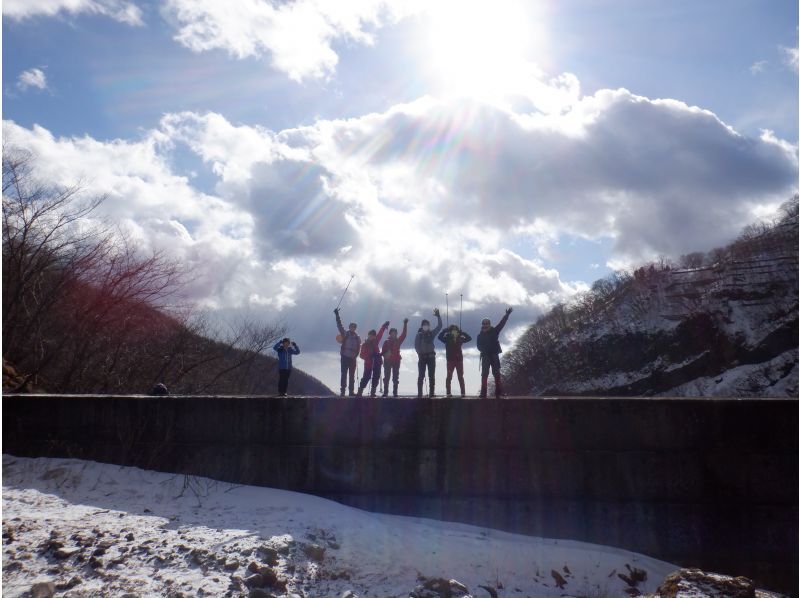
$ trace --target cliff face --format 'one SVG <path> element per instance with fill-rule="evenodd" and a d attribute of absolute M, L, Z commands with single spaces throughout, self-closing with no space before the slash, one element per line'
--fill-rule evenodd
<path fill-rule="evenodd" d="M 794 217 L 755 237 L 730 246 L 722 258 L 712 265 L 690 269 L 640 268 L 627 283 L 620 286 L 592 316 L 579 318 L 565 326 L 555 338 L 529 353 L 525 368 L 531 395 L 591 395 L 756 396 L 798 396 L 798 276 L 797 221 Z"/>

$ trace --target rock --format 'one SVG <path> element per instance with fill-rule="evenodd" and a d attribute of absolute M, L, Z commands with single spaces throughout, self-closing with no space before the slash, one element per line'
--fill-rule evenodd
<path fill-rule="evenodd" d="M 232 571 L 238 569 L 240 565 L 239 561 L 235 559 L 231 559 L 224 561 L 223 567 L 225 570 Z"/>
<path fill-rule="evenodd" d="M 346 590 L 346 591 L 342 593 L 339 597 L 340 598 L 357 598 L 357 595 L 351 590 Z"/>
<path fill-rule="evenodd" d="M 246 577 L 244 580 L 245 585 L 249 588 L 259 588 L 265 585 L 264 577 L 259 573 L 257 573 Z"/>
<path fill-rule="evenodd" d="M 483 589 L 487 591 L 490 594 L 491 598 L 498 598 L 498 594 L 496 589 L 492 587 L 483 585 L 479 585 L 478 587 Z"/>
<path fill-rule="evenodd" d="M 63 560 L 69 559 L 76 554 L 80 552 L 80 548 L 60 548 L 54 552 L 53 555 L 56 559 Z"/>
<path fill-rule="evenodd" d="M 656 593 L 662 598 L 682 598 L 688 596 L 701 596 L 711 598 L 756 598 L 756 589 L 753 581 L 744 577 L 733 577 L 712 573 L 707 573 L 697 569 L 681 569 L 668 575 L 659 587 Z"/>
<path fill-rule="evenodd" d="M 249 598 L 275 598 L 274 595 L 265 590 L 261 588 L 252 588 L 249 593 Z"/>
<path fill-rule="evenodd" d="M 33 585 L 30 590 L 31 598 L 50 598 L 54 595 L 56 590 L 54 582 L 40 582 Z"/>
<path fill-rule="evenodd" d="M 471 598 L 468 588 L 455 579 L 433 578 L 428 578 L 420 577 L 421 585 L 418 585 L 410 594 L 410 598 L 463 598 L 467 597 Z"/>
<path fill-rule="evenodd" d="M 303 551 L 308 558 L 312 560 L 317 562 L 321 562 L 324 560 L 325 552 L 325 548 L 317 544 L 303 545 Z"/>
<path fill-rule="evenodd" d="M 133 533 L 128 533 L 125 537 L 126 540 L 130 542 L 134 541 L 135 538 Z"/>
<path fill-rule="evenodd" d="M 73 588 L 78 585 L 84 582 L 79 576 L 73 576 L 68 582 L 60 583 L 55 586 L 58 591 L 65 591 Z"/>
<path fill-rule="evenodd" d="M 559 572 L 555 570 L 551 570 L 551 574 L 556 584 L 559 589 L 564 589 L 567 582 Z"/>
<path fill-rule="evenodd" d="M 268 565 L 273 566 L 277 565 L 278 563 L 279 552 L 276 550 L 268 546 L 262 546 L 257 549 L 257 555 L 265 561 Z M 287 552 L 288 555 L 288 549 Z"/>

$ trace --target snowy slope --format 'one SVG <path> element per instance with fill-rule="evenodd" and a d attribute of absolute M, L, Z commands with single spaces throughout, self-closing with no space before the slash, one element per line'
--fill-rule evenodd
<path fill-rule="evenodd" d="M 697 268 L 677 268 L 667 265 L 643 267 L 606 285 L 613 290 L 583 297 L 560 312 L 554 311 L 523 334 L 504 364 L 511 392 L 544 395 L 796 397 L 798 393 L 798 226 L 796 216 L 764 232 L 761 236 L 727 247 L 716 262 Z"/>
<path fill-rule="evenodd" d="M 248 596 L 407 596 L 429 578 L 457 579 L 474 596 L 559 596 L 624 596 L 628 584 L 620 578 L 638 568 L 646 573 L 646 581 L 637 584 L 640 591 L 652 591 L 677 566 L 623 550 L 584 543 L 529 537 L 460 524 L 369 513 L 313 496 L 279 490 L 225 484 L 202 478 L 192 478 L 85 461 L 3 456 L 3 596 L 21 596 L 36 582 L 51 581 L 68 596 Z M 260 568 L 262 590 L 248 590 L 243 580 Z"/>

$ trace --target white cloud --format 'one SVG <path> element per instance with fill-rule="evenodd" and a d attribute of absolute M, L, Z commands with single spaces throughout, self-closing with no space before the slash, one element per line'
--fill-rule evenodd
<path fill-rule="evenodd" d="M 787 47 L 781 46 L 780 49 L 783 54 L 784 62 L 795 70 L 798 70 L 799 66 L 799 60 L 800 52 L 797 47 Z"/>
<path fill-rule="evenodd" d="M 40 69 L 36 68 L 32 68 L 21 73 L 18 79 L 17 88 L 24 91 L 30 88 L 34 88 L 44 90 L 48 88 L 45 73 Z"/>
<path fill-rule="evenodd" d="M 130 25 L 143 25 L 141 9 L 133 2 L 124 0 L 5 0 L 2 4 L 3 15 L 12 19 L 23 19 L 38 16 L 54 16 L 60 13 L 76 14 L 83 13 L 99 14 Z"/>
<path fill-rule="evenodd" d="M 769 62 L 765 60 L 754 62 L 749 68 L 750 73 L 754 75 L 764 72 L 765 68 L 768 63 Z"/>
<path fill-rule="evenodd" d="M 766 131 L 760 138 L 743 137 L 710 112 L 672 100 L 651 100 L 623 90 L 602 90 L 591 96 L 579 96 L 576 80 L 558 110 L 536 111 L 533 97 L 526 112 L 478 101 L 424 99 L 377 114 L 282 131 L 232 124 L 219 114 L 166 114 L 159 127 L 135 141 L 55 138 L 40 126 L 29 130 L 7 122 L 4 131 L 15 143 L 36 151 L 46 177 L 64 183 L 82 173 L 93 191 L 109 193 L 103 214 L 126 225 L 144 245 L 164 248 L 195 270 L 194 298 L 223 312 L 246 309 L 273 319 L 278 313 L 309 352 L 333 350 L 333 310 L 351 273 L 357 274 L 343 305 L 343 317 L 357 321 L 363 330 L 411 316 L 410 334 L 435 305 L 443 307 L 445 293 L 464 296 L 463 327 L 474 332 L 483 316 L 498 320 L 507 305 L 514 305 L 513 325 L 520 326 L 586 286 L 564 283 L 557 271 L 542 264 L 536 250 L 566 233 L 587 238 L 614 238 L 611 262 L 621 264 L 660 254 L 676 255 L 725 243 L 750 221 L 755 208 L 787 198 L 796 188 L 797 148 Z M 172 169 L 170 155 L 187 151 L 195 153 L 218 178 L 213 194 L 201 193 Z"/>
<path fill-rule="evenodd" d="M 285 3 L 262 0 L 243 0 L 233 3 L 220 2 L 216 0 L 166 0 L 164 15 L 177 29 L 175 40 L 193 51 L 223 50 L 237 58 L 270 56 L 273 66 L 297 81 L 309 78 L 322 78 L 334 71 L 339 58 L 332 47 L 333 42 L 343 40 L 368 45 L 373 43 L 372 31 L 416 9 L 413 3 L 394 3 L 387 0 L 360 0 L 356 2 L 330 2 L 323 0 L 297 0 Z"/>

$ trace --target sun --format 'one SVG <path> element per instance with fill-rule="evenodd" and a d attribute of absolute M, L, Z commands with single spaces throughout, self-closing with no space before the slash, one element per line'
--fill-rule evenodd
<path fill-rule="evenodd" d="M 442 91 L 452 94 L 474 97 L 498 96 L 517 92 L 533 66 L 529 56 L 537 52 L 541 53 L 544 39 L 540 21 L 532 12 L 533 2 L 523 4 L 516 0 L 495 0 L 491 2 L 480 2 L 472 0 L 440 0 L 433 3 L 428 13 L 427 45 L 424 59 L 426 68 Z"/>

